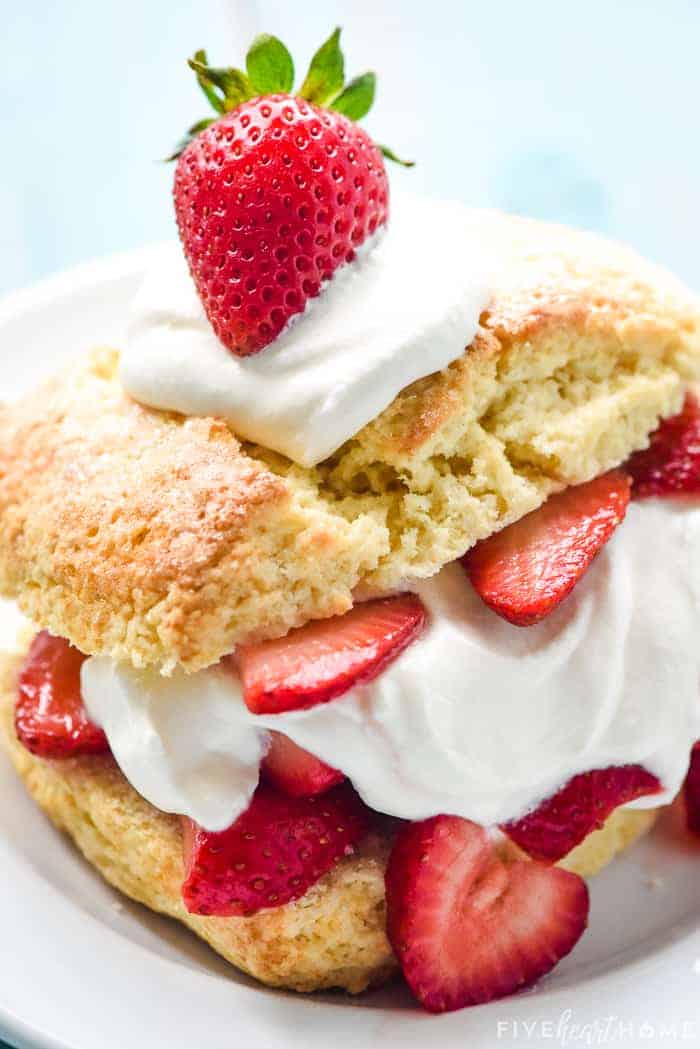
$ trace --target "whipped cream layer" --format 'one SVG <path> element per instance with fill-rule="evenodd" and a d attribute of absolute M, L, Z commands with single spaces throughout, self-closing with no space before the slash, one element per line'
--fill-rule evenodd
<path fill-rule="evenodd" d="M 239 359 L 220 343 L 206 318 L 179 244 L 165 245 L 144 280 L 133 305 L 126 349 L 122 357 L 121 380 L 128 393 L 145 404 L 190 415 L 216 415 L 230 421 L 237 435 L 280 452 L 301 465 L 310 466 L 322 461 L 386 408 L 403 388 L 420 378 L 444 368 L 462 354 L 476 334 L 479 318 L 489 299 L 494 268 L 489 262 L 471 211 L 461 205 L 404 196 L 393 202 L 389 228 L 360 250 L 356 259 L 342 268 L 272 344 L 257 355 Z"/>
<path fill-rule="evenodd" d="M 476 595 L 459 564 L 448 565 L 436 578 L 416 587 L 431 617 L 425 633 L 376 679 L 314 709 L 278 715 L 256 716 L 247 711 L 235 671 L 221 667 L 167 678 L 97 658 L 86 660 L 82 672 L 83 695 L 91 718 L 104 727 L 117 761 L 133 786 L 159 809 L 188 815 L 212 831 L 228 826 L 245 808 L 258 780 L 258 766 L 268 744 L 268 729 L 277 729 L 348 775 L 367 804 L 382 812 L 412 820 L 450 812 L 489 826 L 521 816 L 581 771 L 638 762 L 659 777 L 665 791 L 641 804 L 666 803 L 676 794 L 684 778 L 691 746 L 700 735 L 700 505 L 656 500 L 632 504 L 626 519 L 569 598 L 545 622 L 518 629 L 497 617 Z"/>

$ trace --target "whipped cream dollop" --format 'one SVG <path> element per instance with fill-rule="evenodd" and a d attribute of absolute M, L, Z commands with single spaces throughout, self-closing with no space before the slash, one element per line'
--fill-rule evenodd
<path fill-rule="evenodd" d="M 204 313 L 179 244 L 166 245 L 156 257 L 133 303 L 126 349 L 122 356 L 121 381 L 130 395 L 145 404 L 190 415 L 213 415 L 225 418 L 240 437 L 262 444 L 307 467 L 322 461 L 386 408 L 400 391 L 415 380 L 442 369 L 456 359 L 473 340 L 481 313 L 489 301 L 494 269 L 471 211 L 462 205 L 406 196 L 392 200 L 390 227 L 361 248 L 355 261 L 342 267 L 285 331 L 261 353 L 245 358 L 235 357 L 217 338 Z"/>
<path fill-rule="evenodd" d="M 82 670 L 83 695 L 90 716 L 104 728 L 116 759 L 133 786 L 159 809 L 188 815 L 210 830 L 224 829 L 244 810 L 258 780 L 258 765 L 268 743 L 268 729 L 276 729 L 347 774 L 370 807 L 409 820 L 450 812 L 489 826 L 522 816 L 578 772 L 637 762 L 659 777 L 665 791 L 641 802 L 652 806 L 671 800 L 683 781 L 691 747 L 700 734 L 700 506 L 684 502 L 654 500 L 631 504 L 627 517 L 568 599 L 541 624 L 521 629 L 501 620 L 477 597 L 459 564 L 448 565 L 433 579 L 415 587 L 429 611 L 429 625 L 422 636 L 373 681 L 310 710 L 258 717 L 247 711 L 235 671 L 217 666 L 190 676 L 178 672 L 170 678 L 117 665 L 106 658 L 87 659 Z"/>

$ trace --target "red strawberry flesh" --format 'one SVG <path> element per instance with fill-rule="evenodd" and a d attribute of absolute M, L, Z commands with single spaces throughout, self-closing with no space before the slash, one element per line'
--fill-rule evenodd
<path fill-rule="evenodd" d="M 56 759 L 109 752 L 109 745 L 103 731 L 89 720 L 82 701 L 80 686 L 80 669 L 86 657 L 66 641 L 43 631 L 35 636 L 19 676 L 17 701 L 15 711 L 15 727 L 18 738 L 31 753 L 44 758 Z"/>
<path fill-rule="evenodd" d="M 684 785 L 683 791 L 686 810 L 686 817 L 688 829 L 696 834 L 700 834 L 700 741 L 694 745 L 691 753 L 690 762 Z"/>
<path fill-rule="evenodd" d="M 280 639 L 238 647 L 234 656 L 242 679 L 245 701 L 251 711 L 258 714 L 270 714 L 308 707 L 336 698 L 355 685 L 369 681 L 394 660 L 421 631 L 425 623 L 425 610 L 419 598 L 410 592 L 392 597 L 360 603 L 344 615 L 309 623 Z"/>
<path fill-rule="evenodd" d="M 614 470 L 584 484 L 571 487 L 550 497 L 544 505 L 503 530 L 480 542 L 464 556 L 463 563 L 473 585 L 484 602 L 503 618 L 518 626 L 533 625 L 548 616 L 560 604 L 586 572 L 592 561 L 624 518 L 630 497 L 630 482 L 623 472 Z"/>
<path fill-rule="evenodd" d="M 526 860 L 504 865 L 497 856 L 486 831 L 472 822 L 455 817 L 441 816 L 404 827 L 395 842 L 386 872 L 387 934 L 413 994 L 431 1012 L 449 1011 L 499 998 L 536 982 L 573 948 L 586 927 L 589 907 L 587 886 L 581 878 L 561 869 Z"/>
<path fill-rule="evenodd" d="M 633 498 L 679 494 L 700 494 L 700 403 L 695 395 L 689 394 L 686 398 L 682 411 L 677 415 L 663 421 L 651 437 L 649 447 L 632 455 L 625 468 L 633 480 Z"/>
<path fill-rule="evenodd" d="M 331 767 L 281 733 L 272 731 L 269 748 L 262 762 L 262 770 L 266 780 L 285 794 L 298 797 L 312 796 L 324 793 L 344 780 L 344 774 Z"/>
<path fill-rule="evenodd" d="M 565 856 L 592 832 L 601 828 L 610 814 L 618 807 L 644 796 L 656 794 L 663 789 L 657 777 L 639 765 L 625 765 L 590 771 L 572 777 L 562 789 L 520 820 L 503 824 L 501 829 L 521 848 L 533 858 L 554 863 Z"/>
<path fill-rule="evenodd" d="M 388 182 L 381 153 L 363 129 L 340 113 L 283 93 L 245 101 L 201 132 L 180 155 L 175 173 L 174 198 L 179 233 L 192 275 L 208 319 L 221 342 L 239 356 L 257 353 L 273 341 L 343 264 L 353 261 L 356 250 L 388 220 Z"/>
<path fill-rule="evenodd" d="M 233 916 L 250 915 L 264 908 L 281 906 L 304 895 L 309 888 L 344 857 L 352 854 L 356 845 L 370 828 L 371 813 L 347 782 L 320 797 L 296 798 L 282 794 L 263 782 L 258 787 L 247 810 L 224 832 L 208 832 L 190 820 L 183 819 L 185 879 L 181 890 L 187 911 L 202 915 Z"/>

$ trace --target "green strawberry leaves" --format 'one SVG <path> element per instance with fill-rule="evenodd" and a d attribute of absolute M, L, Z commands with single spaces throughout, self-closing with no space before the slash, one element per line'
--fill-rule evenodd
<path fill-rule="evenodd" d="M 292 58 L 287 48 L 278 38 L 267 34 L 260 34 L 253 42 L 246 55 L 246 67 L 249 81 L 257 94 L 288 93 L 292 90 L 294 79 L 294 66 Z"/>
<path fill-rule="evenodd" d="M 331 103 L 331 108 L 343 114 L 353 121 L 358 121 L 369 112 L 374 100 L 376 85 L 376 75 L 370 72 L 353 79 L 344 89 L 340 95 Z"/>
<path fill-rule="evenodd" d="M 375 143 L 382 154 L 385 158 L 404 167 L 409 168 L 415 166 L 415 161 L 410 160 L 405 160 L 398 156 L 393 150 L 386 146 L 378 143 Z"/>
<path fill-rule="evenodd" d="M 206 74 L 200 71 L 208 66 L 206 53 L 202 48 L 195 53 L 193 60 L 189 62 L 190 67 L 197 73 L 197 81 L 205 96 L 215 110 L 219 113 L 225 112 L 225 108 L 223 102 L 216 93 Z"/>
<path fill-rule="evenodd" d="M 260 34 L 253 41 L 246 55 L 246 71 L 231 67 L 215 67 L 209 65 L 204 49 L 198 50 L 188 62 L 204 95 L 218 116 L 231 111 L 249 99 L 276 93 L 293 94 L 294 66 L 292 56 L 280 39 L 268 34 Z M 373 72 L 364 73 L 345 84 L 345 60 L 340 44 L 341 28 L 336 28 L 312 57 L 307 74 L 297 94 L 312 103 L 329 108 L 354 121 L 360 121 L 371 109 L 375 97 L 376 77 Z M 168 159 L 176 159 L 189 143 L 216 118 L 206 118 L 193 124 Z M 413 162 L 401 160 L 390 148 L 379 146 L 386 158 L 407 167 L 413 166 Z"/>
<path fill-rule="evenodd" d="M 339 95 L 343 88 L 344 80 L 344 56 L 339 44 L 341 29 L 337 27 L 331 35 L 317 51 L 312 58 L 308 72 L 299 92 L 300 96 L 319 105 L 325 105 Z"/>
<path fill-rule="evenodd" d="M 218 113 L 228 112 L 244 101 L 255 96 L 255 92 L 246 74 L 234 67 L 220 68 L 209 66 L 206 62 L 206 55 L 204 51 L 198 51 L 194 58 L 188 60 L 188 64 L 197 76 L 197 80 L 205 95 Z M 198 56 L 204 56 L 202 61 Z"/>

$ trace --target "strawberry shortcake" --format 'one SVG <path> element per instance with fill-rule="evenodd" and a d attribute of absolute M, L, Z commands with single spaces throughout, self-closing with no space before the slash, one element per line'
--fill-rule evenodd
<path fill-rule="evenodd" d="M 417 1001 L 434 1013 L 488 1001 L 535 983 L 574 948 L 588 926 L 588 879 L 652 826 L 656 813 L 685 789 L 690 829 L 700 828 L 700 650 L 700 400 L 700 304 L 673 276 L 599 237 L 510 216 L 391 192 L 384 160 L 397 161 L 358 125 L 373 101 L 374 75 L 345 80 L 338 30 L 318 50 L 298 90 L 290 52 L 271 35 L 255 39 L 242 70 L 212 67 L 202 51 L 189 62 L 214 114 L 194 124 L 175 153 L 174 203 L 180 241 L 156 251 L 133 302 L 125 345 L 74 359 L 37 391 L 0 411 L 0 585 L 34 624 L 2 669 L 2 721 L 6 748 L 33 797 L 108 881 L 130 897 L 182 921 L 233 964 L 271 985 L 306 991 L 335 986 L 357 993 L 401 970 Z"/>

